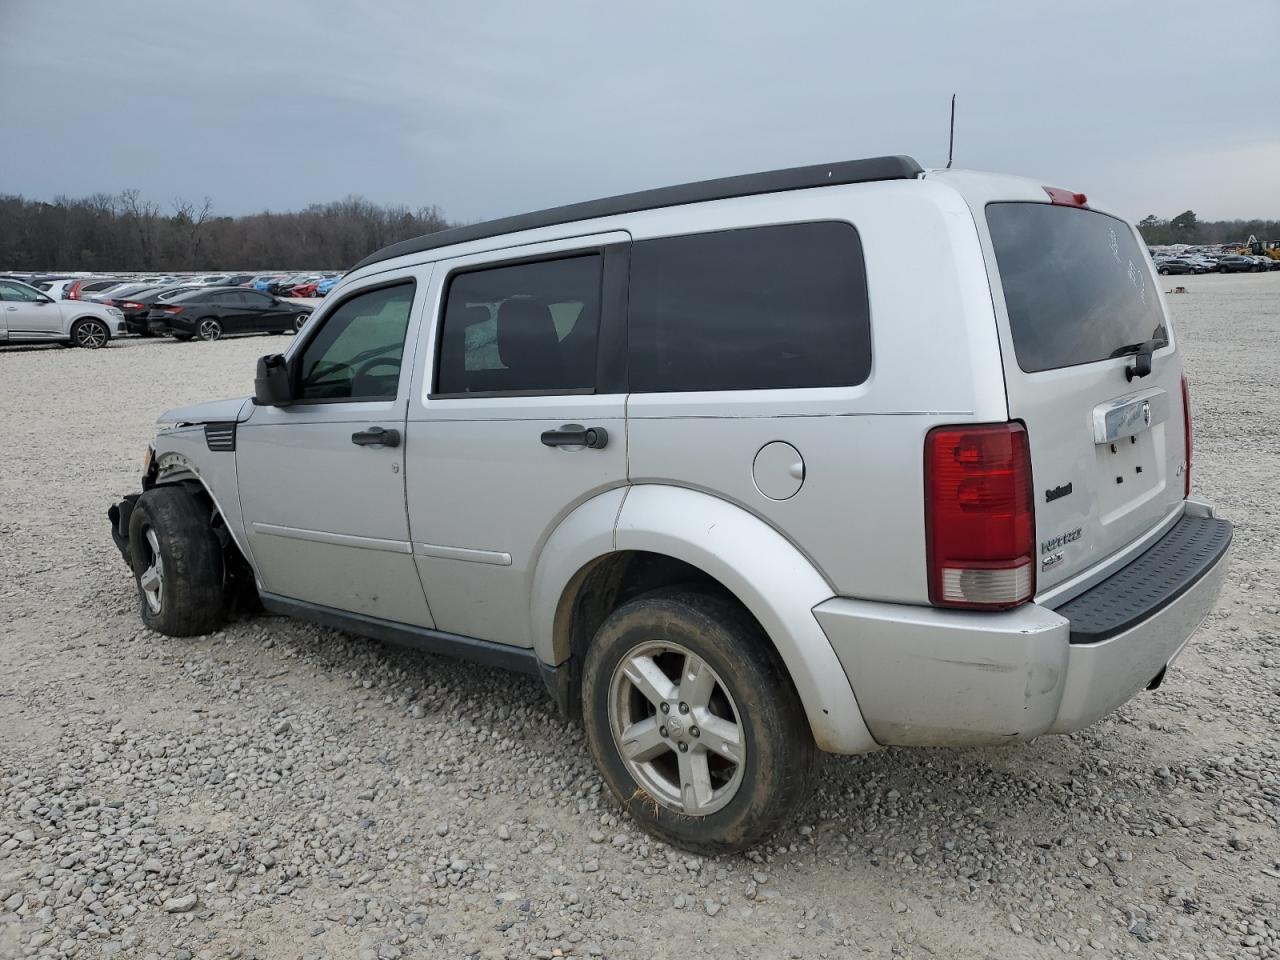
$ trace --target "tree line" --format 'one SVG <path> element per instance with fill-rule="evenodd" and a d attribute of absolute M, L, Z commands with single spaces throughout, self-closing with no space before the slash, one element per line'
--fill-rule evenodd
<path fill-rule="evenodd" d="M 195 203 L 179 197 L 162 206 L 131 188 L 118 194 L 98 194 L 81 198 L 56 197 L 51 203 L 12 195 L 0 195 L 0 270 L 96 271 L 346 269 L 371 252 L 393 242 L 452 227 L 436 206 L 377 205 L 358 195 L 294 212 L 264 212 L 234 217 L 217 215 L 210 197 Z M 1167 220 L 1150 213 L 1137 224 L 1147 244 L 1204 244 L 1242 242 L 1252 235 L 1262 240 L 1280 240 L 1280 220 L 1201 221 L 1189 210 Z"/>
<path fill-rule="evenodd" d="M 1243 220 L 1201 221 L 1192 210 L 1187 210 L 1168 220 L 1162 219 L 1153 214 L 1148 215 L 1136 224 L 1146 242 L 1152 245 L 1181 244 L 1222 244 L 1247 241 L 1251 235 L 1261 241 L 1280 241 L 1280 220 Z"/>
<path fill-rule="evenodd" d="M 81 198 L 56 197 L 51 203 L 13 195 L 0 195 L 0 270 L 20 270 L 128 272 L 192 270 L 241 270 L 346 269 L 373 251 L 388 244 L 453 226 L 434 205 L 414 209 L 401 205 L 378 205 L 358 195 L 292 212 L 264 212 L 234 217 L 217 215 L 210 197 L 195 203 L 179 197 L 164 205 L 145 199 L 135 188 L 116 194 L 98 194 Z"/>

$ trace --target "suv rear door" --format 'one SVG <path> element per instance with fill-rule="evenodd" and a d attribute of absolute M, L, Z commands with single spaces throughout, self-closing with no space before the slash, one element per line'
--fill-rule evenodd
<path fill-rule="evenodd" d="M 1061 585 L 1174 520 L 1182 509 L 1186 464 L 1180 360 L 1155 277 L 1136 231 L 1122 220 L 1074 203 L 1049 202 L 1047 191 L 1038 200 L 990 200 L 973 208 L 986 244 L 1001 339 L 1010 418 L 1025 422 L 1030 443 L 1039 556 L 1036 570 L 1038 595 Z M 1152 346 L 1149 375 L 1127 378 L 1143 342 Z"/>
<path fill-rule="evenodd" d="M 623 308 L 629 235 L 617 232 L 438 262 L 427 303 L 429 340 L 418 348 L 427 361 L 417 375 L 408 417 L 406 442 L 407 500 L 415 558 L 439 630 L 520 647 L 532 647 L 529 606 L 535 562 L 543 543 L 563 518 L 588 499 L 626 483 L 627 444 L 623 382 Z M 587 429 L 594 430 L 595 447 L 586 444 Z"/>

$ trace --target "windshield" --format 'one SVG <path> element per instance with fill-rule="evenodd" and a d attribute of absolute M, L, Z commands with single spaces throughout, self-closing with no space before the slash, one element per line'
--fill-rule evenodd
<path fill-rule="evenodd" d="M 1168 343 L 1163 313 L 1146 261 L 1129 226 L 1120 220 L 1094 211 L 1045 203 L 1007 202 L 988 204 L 986 213 L 1008 312 L 1017 361 L 1023 372 L 1043 371 L 1104 360 L 1151 340 Z"/>

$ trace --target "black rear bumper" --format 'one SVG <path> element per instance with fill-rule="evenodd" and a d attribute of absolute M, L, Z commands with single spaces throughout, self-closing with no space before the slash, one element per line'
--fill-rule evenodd
<path fill-rule="evenodd" d="M 1221 561 L 1230 546 L 1233 530 L 1231 523 L 1217 517 L 1187 514 L 1173 528 L 1142 554 L 1105 580 L 1056 609 L 1057 613 L 1070 620 L 1070 644 L 1089 644 L 1103 641 L 1126 631 L 1151 617 L 1186 593 Z"/>

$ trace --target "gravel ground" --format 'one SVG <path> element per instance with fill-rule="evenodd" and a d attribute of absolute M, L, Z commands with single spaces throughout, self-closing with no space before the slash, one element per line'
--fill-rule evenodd
<path fill-rule="evenodd" d="M 270 336 L 204 343 L 120 342 L 98 353 L 45 347 L 0 349 L 6 411 L 0 426 L 0 732 L 0 957 L 284 958 L 511 957 L 1054 957 L 1280 957 L 1280 603 L 1276 480 L 1280 475 L 1280 275 L 1172 278 L 1191 292 L 1169 298 L 1186 350 L 1196 412 L 1196 488 L 1237 525 L 1234 563 L 1220 604 L 1164 686 L 1083 733 L 1005 749 L 908 751 L 827 760 L 815 798 L 777 842 L 742 856 L 709 861 L 672 850 L 637 831 L 601 788 L 577 728 L 559 719 L 533 680 L 382 646 L 285 619 L 251 618 L 210 637 L 175 642 L 142 631 L 128 574 L 110 541 L 103 511 L 114 496 L 134 489 L 155 415 L 164 408 L 251 390 L 255 357 L 284 345 Z"/>

